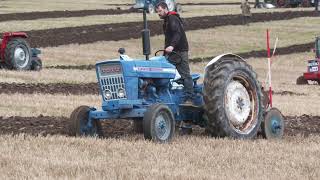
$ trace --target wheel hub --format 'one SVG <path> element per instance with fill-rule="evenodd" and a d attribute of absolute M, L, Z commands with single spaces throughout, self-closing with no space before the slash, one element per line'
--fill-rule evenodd
<path fill-rule="evenodd" d="M 234 126 L 239 126 L 246 122 L 251 110 L 251 106 L 250 97 L 247 90 L 240 82 L 236 81 L 232 81 L 227 87 L 226 90 L 225 99 L 226 111 L 227 115 L 231 122 Z"/>
<path fill-rule="evenodd" d="M 276 119 L 272 119 L 271 124 L 272 133 L 277 134 L 281 131 L 282 128 L 278 120 Z"/>
<path fill-rule="evenodd" d="M 167 0 L 165 1 L 167 5 L 169 10 L 172 11 L 174 11 L 175 7 L 174 9 L 174 4 L 172 0 Z"/>
<path fill-rule="evenodd" d="M 166 140 L 168 137 L 170 133 L 170 125 L 167 119 L 161 114 L 160 116 L 159 114 L 155 120 L 155 124 L 156 126 L 155 130 L 157 135 L 159 139 L 164 140 Z"/>
<path fill-rule="evenodd" d="M 27 64 L 29 60 L 28 54 L 25 52 L 23 48 L 19 47 L 17 47 L 14 52 L 14 59 L 18 66 L 21 67 L 25 67 Z"/>

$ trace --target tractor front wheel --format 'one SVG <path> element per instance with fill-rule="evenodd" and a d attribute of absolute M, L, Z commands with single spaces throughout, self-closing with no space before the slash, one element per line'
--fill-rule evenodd
<path fill-rule="evenodd" d="M 143 130 L 145 139 L 153 140 L 154 142 L 158 142 L 163 143 L 168 142 L 173 138 L 175 130 L 175 120 L 172 112 L 169 108 L 169 107 L 163 104 L 158 103 L 150 106 L 147 110 L 144 115 L 143 122 Z"/>
<path fill-rule="evenodd" d="M 29 70 L 31 67 L 31 52 L 29 44 L 27 43 L 25 39 L 19 38 L 13 38 L 8 42 L 6 47 L 5 50 L 5 56 L 4 54 L 6 64 L 9 69 L 24 70 Z"/>
<path fill-rule="evenodd" d="M 250 139 L 255 137 L 260 127 L 263 116 L 264 109 L 263 102 L 263 95 L 261 91 L 261 86 L 257 79 L 257 75 L 245 61 L 230 57 L 222 59 L 221 61 L 208 67 L 207 70 L 204 81 L 204 99 L 205 109 L 208 119 L 207 131 L 213 136 L 222 137 L 228 136 L 229 137 L 241 139 Z"/>
<path fill-rule="evenodd" d="M 79 106 L 79 107 L 75 109 L 72 113 L 70 117 L 70 121 L 69 128 L 70 135 L 77 136 L 88 136 L 99 137 L 103 137 L 102 127 L 100 121 L 96 120 L 92 120 L 92 123 L 90 127 L 88 127 L 89 113 L 91 109 L 87 106 Z"/>

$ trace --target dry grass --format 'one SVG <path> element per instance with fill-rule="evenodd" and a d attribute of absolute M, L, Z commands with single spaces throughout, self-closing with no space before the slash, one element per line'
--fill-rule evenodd
<path fill-rule="evenodd" d="M 267 28 L 271 28 L 271 43 L 274 43 L 275 37 L 279 38 L 278 48 L 296 44 L 306 43 L 314 40 L 314 38 L 319 32 L 316 30 L 320 28 L 319 18 L 299 18 L 286 21 L 276 21 L 265 23 L 253 23 L 249 26 L 227 26 L 203 30 L 189 31 L 187 32 L 190 48 L 190 58 L 214 56 L 227 52 L 244 52 L 256 50 L 266 49 L 265 36 L 265 32 Z M 42 50 L 42 56 L 45 61 L 44 65 L 57 65 L 66 64 L 71 65 L 78 64 L 94 64 L 97 60 L 108 59 L 113 59 L 118 57 L 117 51 L 119 47 L 123 47 L 127 49 L 127 54 L 135 58 L 139 57 L 142 58 L 141 53 L 142 55 L 141 39 L 127 39 L 129 40 L 115 41 L 103 41 L 90 44 L 85 44 L 81 45 L 75 44 L 44 48 Z M 152 52 L 155 52 L 155 50 L 163 48 L 163 35 L 159 35 L 151 38 Z"/>
<path fill-rule="evenodd" d="M 0 159 L 1 163 L 0 174 L 1 179 L 13 178 L 19 179 L 103 179 L 199 179 L 317 179 L 320 175 L 320 152 L 319 137 L 287 139 L 280 141 L 269 141 L 263 140 L 245 141 L 199 137 L 179 137 L 169 144 L 157 144 L 141 140 L 141 137 L 134 137 L 118 139 L 108 139 L 104 140 L 88 138 L 44 137 L 33 137 L 21 135 L 16 137 L 6 136 L 0 136 Z"/>
<path fill-rule="evenodd" d="M 18 71 L 0 70 L 0 82 L 4 82 L 11 83 L 13 82 L 18 83 L 71 83 L 76 84 L 83 83 L 96 82 L 96 75 L 95 70 L 73 70 L 51 69 L 44 69 L 39 72 L 29 71 Z"/>
<path fill-rule="evenodd" d="M 101 96 L 95 95 L 64 95 L 36 94 L 10 94 L 12 95 L 4 94 L 0 94 L 1 99 L 0 106 L 0 112 L 1 116 L 7 116 L 5 117 L 13 116 L 17 116 L 30 117 L 37 116 L 41 114 L 47 116 L 63 116 L 68 117 L 75 108 L 81 105 L 86 105 L 98 107 L 101 106 Z"/>

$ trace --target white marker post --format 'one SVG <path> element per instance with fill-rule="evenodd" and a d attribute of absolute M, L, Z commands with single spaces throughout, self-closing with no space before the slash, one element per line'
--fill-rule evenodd
<path fill-rule="evenodd" d="M 271 63 L 270 44 L 269 29 L 267 29 L 267 47 L 268 63 L 268 70 L 269 84 L 268 82 L 269 86 L 269 92 L 270 106 L 272 109 L 272 90 L 271 75 Z"/>

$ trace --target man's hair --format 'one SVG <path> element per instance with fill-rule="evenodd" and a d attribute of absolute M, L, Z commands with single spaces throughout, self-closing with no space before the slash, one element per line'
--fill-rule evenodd
<path fill-rule="evenodd" d="M 156 6 L 156 8 L 159 8 L 160 7 L 164 9 L 168 9 L 168 5 L 163 1 L 159 2 Z"/>

